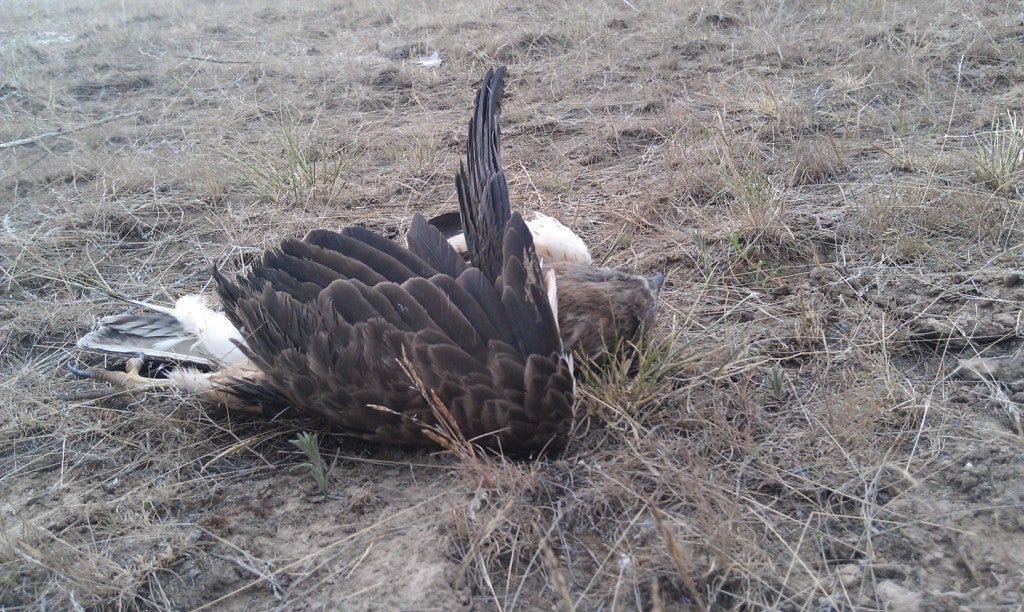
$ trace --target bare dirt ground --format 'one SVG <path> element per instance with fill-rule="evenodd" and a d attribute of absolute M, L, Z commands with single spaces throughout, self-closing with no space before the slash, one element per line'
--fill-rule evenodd
<path fill-rule="evenodd" d="M 5 0 L 0 6 L 0 143 L 0 170 L 0 608 L 91 608 L 602 609 L 1018 609 L 1024 606 L 1024 351 L 1024 159 L 1024 14 L 1019 3 L 987 1 L 682 2 L 610 0 L 596 3 L 392 2 L 140 2 Z M 432 214 L 455 206 L 453 182 L 477 78 L 496 63 L 509 64 L 503 154 L 516 207 L 553 214 L 576 229 L 608 265 L 668 273 L 656 341 L 637 361 L 583 374 L 576 439 L 562 457 L 531 464 L 374 446 L 321 431 L 320 450 L 331 468 L 323 495 L 291 439 L 319 424 L 285 415 L 270 421 L 223 413 L 168 394 L 68 402 L 66 394 L 91 387 L 65 373 L 75 342 L 100 316 L 127 309 L 107 294 L 164 302 L 209 287 L 211 264 L 233 271 L 282 237 L 358 223 L 400 238 L 414 210 Z M 437 50 L 442 66 L 422 68 L 415 60 Z"/>

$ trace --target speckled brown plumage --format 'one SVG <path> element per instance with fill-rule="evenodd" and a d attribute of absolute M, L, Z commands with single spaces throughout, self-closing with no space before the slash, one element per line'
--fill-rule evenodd
<path fill-rule="evenodd" d="M 657 294 L 663 279 L 661 273 L 646 277 L 604 267 L 597 267 L 561 262 L 544 263 L 555 272 L 558 290 L 558 314 L 561 337 L 567 351 L 580 351 L 590 359 L 600 359 L 607 353 L 619 349 L 623 343 L 642 344 L 645 332 L 653 327 L 657 305 Z"/>

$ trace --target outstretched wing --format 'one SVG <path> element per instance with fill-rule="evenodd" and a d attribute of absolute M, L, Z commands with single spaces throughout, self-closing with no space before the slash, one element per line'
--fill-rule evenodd
<path fill-rule="evenodd" d="M 432 443 L 424 430 L 437 424 L 432 409 L 402 368 L 407 360 L 424 386 L 437 394 L 466 438 L 507 453 L 527 455 L 564 446 L 572 415 L 574 384 L 570 365 L 564 356 L 550 299 L 554 287 L 545 286 L 529 229 L 518 214 L 512 215 L 498 153 L 498 107 L 504 68 L 488 72 L 478 94 L 467 146 L 468 175 L 464 168 L 457 179 L 461 210 L 476 267 L 468 267 L 438 231 L 417 214 L 409 230 L 408 250 L 363 228 L 348 228 L 339 233 L 315 230 L 301 240 L 286 240 L 235 282 L 217 274 L 217 285 L 227 314 L 245 336 L 245 352 L 266 375 L 264 385 L 297 409 L 320 416 L 337 427 L 369 440 L 396 443 Z"/>
<path fill-rule="evenodd" d="M 523 261 L 531 261 L 520 236 L 529 235 L 517 214 L 506 232 L 503 274 L 496 287 L 476 268 L 468 268 L 456 277 L 438 273 L 417 255 L 364 230 L 337 234 L 319 230 L 266 253 L 260 264 L 234 282 L 217 274 L 217 284 L 226 311 L 246 339 L 246 353 L 266 375 L 263 384 L 298 410 L 317 415 L 337 427 L 368 440 L 393 443 L 431 443 L 422 430 L 437 423 L 429 406 L 401 368 L 401 359 L 407 358 L 426 387 L 436 391 L 465 437 L 512 454 L 528 454 L 562 448 L 572 416 L 573 380 L 568 364 L 562 359 L 556 331 L 552 339 L 530 325 L 543 324 L 551 314 Z"/>
<path fill-rule="evenodd" d="M 506 180 L 500 161 L 500 100 L 503 92 L 505 67 L 488 70 L 476 95 L 474 114 L 469 126 L 466 165 L 460 167 L 456 182 L 463 228 L 471 263 L 481 269 L 493 283 L 502 272 L 502 242 L 506 225 L 511 217 Z"/>

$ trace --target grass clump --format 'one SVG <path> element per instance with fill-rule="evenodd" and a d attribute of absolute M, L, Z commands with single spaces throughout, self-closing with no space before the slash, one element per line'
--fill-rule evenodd
<path fill-rule="evenodd" d="M 291 113 L 280 113 L 273 128 L 274 146 L 267 148 L 260 147 L 240 152 L 227 149 L 222 150 L 223 155 L 234 163 L 240 180 L 251 188 L 261 199 L 273 203 L 293 206 L 310 207 L 331 201 L 339 196 L 347 185 L 347 172 L 351 167 L 350 151 L 330 145 L 320 140 L 321 124 L 319 113 L 310 120 L 298 119 Z"/>
<path fill-rule="evenodd" d="M 308 432 L 302 432 L 294 439 L 290 440 L 291 443 L 302 451 L 307 457 L 307 461 L 306 465 L 321 494 L 327 495 L 329 487 L 329 475 L 332 468 L 327 466 L 320 453 L 318 435 Z"/>
<path fill-rule="evenodd" d="M 1015 193 L 1021 188 L 1021 181 L 1024 176 L 1024 129 L 1015 113 L 1007 112 L 1005 119 L 997 119 L 992 122 L 990 131 L 977 139 L 979 151 L 971 157 L 971 167 L 977 180 L 993 191 L 1000 193 Z"/>

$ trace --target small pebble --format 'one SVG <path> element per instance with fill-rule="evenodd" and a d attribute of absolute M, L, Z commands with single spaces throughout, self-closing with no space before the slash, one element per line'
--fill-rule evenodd
<path fill-rule="evenodd" d="M 838 578 L 841 585 L 848 589 L 855 587 L 862 580 L 862 571 L 859 566 L 852 564 L 847 564 L 839 568 L 838 572 Z"/>
<path fill-rule="evenodd" d="M 914 592 L 891 580 L 883 580 L 878 583 L 875 588 L 875 592 L 880 604 L 884 610 L 907 612 L 916 612 L 922 609 L 923 598 L 921 594 Z"/>

